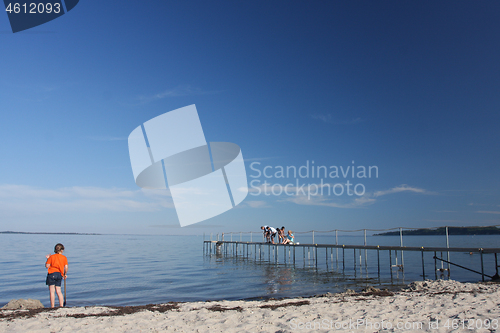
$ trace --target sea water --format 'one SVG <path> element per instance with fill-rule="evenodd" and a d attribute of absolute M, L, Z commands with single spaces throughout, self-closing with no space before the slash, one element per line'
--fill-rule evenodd
<path fill-rule="evenodd" d="M 174 301 L 191 301 L 252 299 L 309 296 L 331 292 L 341 292 L 347 289 L 359 290 L 368 285 L 380 286 L 393 289 L 415 280 L 422 280 L 421 252 L 404 252 L 404 271 L 393 268 L 391 273 L 388 251 L 380 251 L 380 276 L 378 272 L 377 251 L 362 251 L 344 250 L 334 251 L 319 248 L 317 262 L 312 252 L 296 247 L 294 265 L 292 250 L 279 248 L 277 263 L 272 253 L 270 258 L 267 248 L 259 253 L 252 245 L 243 257 L 240 247 L 237 257 L 233 252 L 203 253 L 203 236 L 90 235 L 8 234 L 0 234 L 0 307 L 12 299 L 28 298 L 40 299 L 45 306 L 49 305 L 48 289 L 45 283 L 46 274 L 45 255 L 52 253 L 54 245 L 59 242 L 65 245 L 69 266 L 67 285 L 67 306 L 100 305 L 133 305 Z M 450 247 L 499 247 L 500 236 L 450 236 Z M 404 236 L 404 246 L 446 246 L 446 240 L 444 236 Z M 460 253 L 450 252 L 450 260 L 477 271 L 481 270 L 479 254 Z M 480 281 L 481 275 L 451 266 L 450 272 L 453 279 L 461 281 Z M 367 236 L 367 245 L 399 245 L 399 236 Z M 433 253 L 425 253 L 425 264 L 426 278 L 435 279 Z M 338 244 L 363 245 L 364 236 L 340 236 Z M 491 275 L 495 273 L 493 254 L 484 254 L 485 274 Z M 335 236 L 316 235 L 315 243 L 335 243 Z M 295 234 L 298 242 L 311 243 L 310 235 Z M 254 233 L 253 240 L 263 236 L 259 233 Z M 396 264 L 394 251 L 391 264 Z M 244 235 L 242 240 L 249 241 L 248 235 Z M 398 252 L 399 265 L 402 259 Z M 448 278 L 446 273 L 442 278 Z"/>

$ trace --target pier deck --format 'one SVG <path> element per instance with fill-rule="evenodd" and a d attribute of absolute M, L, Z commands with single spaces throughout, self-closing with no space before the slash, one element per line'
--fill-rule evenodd
<path fill-rule="evenodd" d="M 436 279 L 437 277 L 437 272 L 450 271 L 450 264 L 458 267 L 481 275 L 484 282 L 486 276 L 495 280 L 499 279 L 497 257 L 497 253 L 500 253 L 500 248 L 457 247 L 417 247 L 401 246 L 369 245 L 321 244 L 275 244 L 264 242 L 233 241 L 213 240 L 205 240 L 203 248 L 205 253 L 226 253 L 231 252 L 237 255 L 240 253 L 248 256 L 249 251 L 253 246 L 254 250 L 253 252 L 256 259 L 258 254 L 260 261 L 267 251 L 270 262 L 272 253 L 275 262 L 278 262 L 279 254 L 279 249 L 283 248 L 283 257 L 286 263 L 287 256 L 295 265 L 296 257 L 296 249 L 302 249 L 302 253 L 305 260 L 307 248 L 308 259 L 310 259 L 312 250 L 313 259 L 317 266 L 318 260 L 318 249 L 325 249 L 327 259 L 329 250 L 333 262 L 333 250 L 336 249 L 336 262 L 339 263 L 339 257 L 338 250 L 342 249 L 342 256 L 341 260 L 343 269 L 345 269 L 345 250 L 353 250 L 354 256 L 354 267 L 356 270 L 356 251 L 359 250 L 359 265 L 362 261 L 361 254 L 361 250 L 365 250 L 365 265 L 367 265 L 367 251 L 377 251 L 377 258 L 378 274 L 380 277 L 380 252 L 388 251 L 390 263 L 391 275 L 392 277 L 392 269 L 396 267 L 403 271 L 404 267 L 403 252 L 421 252 L 422 276 L 425 281 L 426 276 L 424 258 L 424 253 L 429 252 L 433 252 L 434 265 Z M 474 253 L 480 254 L 481 270 L 480 272 L 449 261 L 449 252 Z M 484 272 L 483 254 L 494 254 L 495 260 L 495 276 L 490 276 Z M 449 268 L 438 268 L 437 261 L 446 262 Z M 392 256 L 393 250 L 397 263 L 393 264 Z M 442 253 L 448 253 L 447 260 L 443 259 Z M 400 254 L 400 264 L 398 264 L 398 251 Z M 437 257 L 439 252 L 442 257 Z"/>

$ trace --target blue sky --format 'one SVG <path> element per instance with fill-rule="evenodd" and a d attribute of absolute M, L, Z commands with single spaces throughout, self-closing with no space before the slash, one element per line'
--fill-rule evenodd
<path fill-rule="evenodd" d="M 1 163 L 0 168 L 0 230 L 164 234 L 191 234 L 257 230 L 263 223 L 298 230 L 309 230 L 486 225 L 500 224 L 499 128 L 500 120 L 500 20 L 500 3 L 493 1 L 344 2 L 330 1 L 193 1 L 171 2 L 156 0 L 145 3 L 138 1 L 92 3 L 83 0 L 69 14 L 30 30 L 12 34 L 6 14 L 0 16 L 1 61 L 0 70 Z M 296 183 L 296 179 L 256 178 L 250 164 L 258 161 L 259 167 L 302 166 L 308 162 L 328 166 L 378 166 L 378 179 L 324 179 L 328 183 L 362 183 L 366 190 L 362 196 L 255 196 L 254 188 L 241 206 L 188 228 L 180 228 L 173 203 L 167 192 L 144 192 L 134 182 L 128 154 L 127 137 L 134 128 L 159 114 L 196 103 L 207 141 L 227 141 L 239 144 L 246 162 L 248 179 L 278 184 Z M 298 179 L 303 185 L 320 183 L 317 179 Z"/>

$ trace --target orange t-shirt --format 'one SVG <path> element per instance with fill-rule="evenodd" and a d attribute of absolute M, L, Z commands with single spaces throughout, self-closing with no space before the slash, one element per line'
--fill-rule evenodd
<path fill-rule="evenodd" d="M 56 272 L 60 272 L 64 277 L 64 269 L 65 265 L 69 265 L 68 264 L 67 258 L 63 255 L 57 253 L 50 256 L 47 260 L 46 264 L 50 264 L 50 266 L 48 269 L 48 274 L 49 274 Z"/>

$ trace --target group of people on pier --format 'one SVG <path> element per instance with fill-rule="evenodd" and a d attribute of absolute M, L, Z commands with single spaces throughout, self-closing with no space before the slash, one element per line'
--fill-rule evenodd
<path fill-rule="evenodd" d="M 270 243 L 275 244 L 275 243 L 274 239 L 277 234 L 278 237 L 278 243 L 276 244 L 293 244 L 295 243 L 294 236 L 291 230 L 288 230 L 286 237 L 285 234 L 285 227 L 283 226 L 280 228 L 275 228 L 265 225 L 267 226 L 261 226 L 261 230 L 263 230 L 264 236 L 265 238 L 267 243 Z"/>

